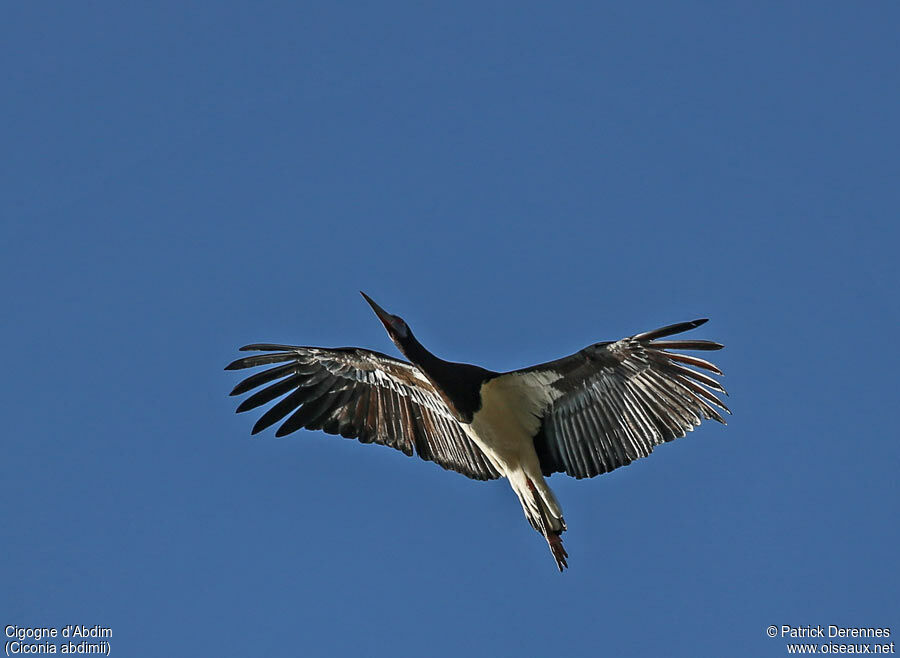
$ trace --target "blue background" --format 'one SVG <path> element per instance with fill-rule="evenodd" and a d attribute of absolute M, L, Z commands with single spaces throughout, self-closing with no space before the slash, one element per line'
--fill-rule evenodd
<path fill-rule="evenodd" d="M 784 655 L 784 641 L 765 637 L 770 623 L 900 627 L 898 567 L 897 291 L 900 11 L 895 3 L 392 3 L 80 3 L 6 4 L 0 38 L 4 76 L 0 178 L 3 372 L 1 624 L 111 626 L 113 655 L 748 655 Z M 593 480 L 550 479 L 566 511 L 571 570 L 560 575 L 505 482 L 477 483 L 390 450 L 305 431 L 284 439 L 248 436 L 255 415 L 233 415 L 235 375 L 221 371 L 240 344 L 263 341 L 394 350 L 358 289 L 407 320 L 427 347 L 446 358 L 504 370 L 552 359 L 587 345 L 695 317 L 713 318 L 693 335 L 728 344 L 714 359 L 725 371 L 734 415 L 727 429 L 711 423 L 632 466 Z"/>

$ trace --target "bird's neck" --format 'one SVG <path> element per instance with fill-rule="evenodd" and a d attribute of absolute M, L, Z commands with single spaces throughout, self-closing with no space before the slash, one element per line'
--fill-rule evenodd
<path fill-rule="evenodd" d="M 447 371 L 452 364 L 436 356 L 426 349 L 411 333 L 406 343 L 403 346 L 405 355 L 426 374 L 433 378 L 441 379 L 440 375 Z"/>
<path fill-rule="evenodd" d="M 454 415 L 463 422 L 471 422 L 474 414 L 481 406 L 480 390 L 483 382 L 498 374 L 477 366 L 446 361 L 434 355 L 421 345 L 411 334 L 404 346 L 404 353 L 429 379 Z"/>

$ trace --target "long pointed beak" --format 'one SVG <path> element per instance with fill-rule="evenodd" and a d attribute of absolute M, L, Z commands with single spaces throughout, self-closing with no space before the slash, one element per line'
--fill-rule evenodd
<path fill-rule="evenodd" d="M 372 308 L 387 330 L 392 330 L 392 316 L 377 304 L 367 295 L 364 292 L 360 291 L 360 293 Z"/>

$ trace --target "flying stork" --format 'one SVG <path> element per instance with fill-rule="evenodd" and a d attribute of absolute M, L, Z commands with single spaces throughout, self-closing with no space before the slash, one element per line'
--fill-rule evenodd
<path fill-rule="evenodd" d="M 562 509 L 544 477 L 560 471 L 579 479 L 603 474 L 650 454 L 657 445 L 683 436 L 704 418 L 726 423 L 716 408 L 732 413 L 712 391 L 726 392 L 714 378 L 684 366 L 691 366 L 722 374 L 710 361 L 668 350 L 719 350 L 724 345 L 706 340 L 662 339 L 701 326 L 707 319 L 675 324 L 611 342 L 597 342 L 568 357 L 506 373 L 440 359 L 420 344 L 403 318 L 387 312 L 361 292 L 407 361 L 361 348 L 323 348 L 276 344 L 251 344 L 240 350 L 268 352 L 238 359 L 226 366 L 227 371 L 280 363 L 243 379 L 230 393 L 237 396 L 266 385 L 236 407 L 241 413 L 282 398 L 262 415 L 251 430 L 253 435 L 285 419 L 274 433 L 278 438 L 303 428 L 385 445 L 478 480 L 507 478 L 533 528 L 545 538 L 560 571 L 569 566 L 560 535 L 566 530 Z"/>

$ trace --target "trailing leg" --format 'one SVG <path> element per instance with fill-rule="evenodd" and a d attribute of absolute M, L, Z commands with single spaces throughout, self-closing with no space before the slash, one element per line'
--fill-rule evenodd
<path fill-rule="evenodd" d="M 533 528 L 543 536 L 546 540 L 559 570 L 563 571 L 567 566 L 567 559 L 568 555 L 561 540 L 561 534 L 565 531 L 566 527 L 557 503 L 554 496 L 545 483 L 540 482 L 546 491 L 544 496 L 532 478 L 522 473 L 520 478 L 510 479 L 519 498 L 526 516 Z"/>

